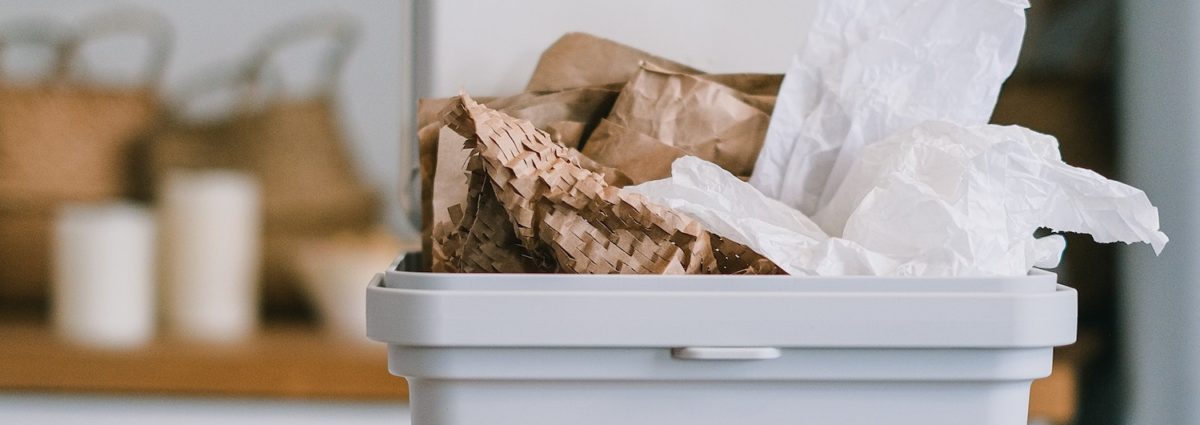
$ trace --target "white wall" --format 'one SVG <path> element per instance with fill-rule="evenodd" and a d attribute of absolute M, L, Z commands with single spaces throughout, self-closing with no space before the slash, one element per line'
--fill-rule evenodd
<path fill-rule="evenodd" d="M 517 2 L 482 0 L 416 0 L 418 41 L 417 48 L 418 70 L 417 91 L 419 96 L 452 96 L 462 87 L 478 95 L 500 95 L 518 92 L 524 87 L 536 64 L 538 55 L 562 34 L 574 31 L 586 32 L 612 39 L 709 72 L 784 72 L 793 54 L 800 46 L 816 5 L 816 0 L 616 0 L 594 1 L 526 0 Z"/>
<path fill-rule="evenodd" d="M 202 71 L 238 60 L 253 48 L 254 40 L 273 26 L 301 16 L 328 11 L 337 11 L 354 16 L 362 25 L 359 43 L 345 70 L 340 89 L 342 114 L 355 157 L 364 168 L 371 182 L 387 192 L 387 199 L 396 201 L 402 175 L 399 164 L 407 150 L 400 148 L 414 137 L 407 118 L 412 112 L 410 74 L 411 0 L 17 0 L 0 0 L 0 22 L 27 16 L 51 16 L 70 21 L 116 5 L 139 5 L 158 10 L 170 20 L 175 30 L 175 47 L 166 71 L 165 86 L 169 93 Z M 282 59 L 284 78 L 292 88 L 305 87 L 320 47 L 300 47 Z M 119 64 L 137 63 L 143 52 L 137 43 L 98 44 L 92 51 L 95 58 Z M 400 222 L 399 206 L 392 202 L 390 215 L 394 224 Z"/>

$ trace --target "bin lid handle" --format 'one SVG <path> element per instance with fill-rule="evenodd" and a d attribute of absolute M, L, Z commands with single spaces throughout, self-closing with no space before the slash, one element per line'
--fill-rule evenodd
<path fill-rule="evenodd" d="M 769 347 L 680 347 L 671 349 L 671 356 L 676 359 L 687 360 L 766 360 L 775 359 L 781 357 L 782 353 L 779 348 Z"/>

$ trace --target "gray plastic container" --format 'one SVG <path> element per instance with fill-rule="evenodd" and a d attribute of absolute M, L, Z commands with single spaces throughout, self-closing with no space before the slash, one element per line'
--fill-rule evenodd
<path fill-rule="evenodd" d="M 899 278 L 755 276 L 645 276 L 454 274 L 407 272 L 400 261 L 371 282 L 367 295 L 368 337 L 389 344 L 389 371 L 409 380 L 414 425 L 511 425 L 765 424 L 1014 425 L 1026 423 L 1030 383 L 1050 373 L 1053 347 L 1074 343 L 1076 331 L 1076 291 L 1056 284 L 1054 274 L 1039 272 L 1023 277 L 971 278 Z"/>

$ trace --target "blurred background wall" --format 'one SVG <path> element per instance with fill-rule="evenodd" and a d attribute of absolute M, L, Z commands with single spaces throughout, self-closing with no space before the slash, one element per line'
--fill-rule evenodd
<path fill-rule="evenodd" d="M 0 326 L 7 346 L 4 379 L 10 383 L 0 392 L 0 423 L 92 423 L 96 424 L 187 423 L 303 423 L 384 424 L 407 423 L 402 381 L 388 375 L 382 353 L 377 346 L 338 349 L 345 338 L 330 339 L 313 327 L 311 318 L 291 321 L 258 333 L 250 341 L 220 349 L 156 340 L 151 346 L 131 351 L 99 351 L 61 342 L 48 329 L 47 316 L 30 317 L 10 303 L 0 308 Z M 145 7 L 166 17 L 174 36 L 161 88 L 167 103 L 176 102 L 191 82 L 228 71 L 252 51 L 262 34 L 298 18 L 327 13 L 346 15 L 360 25 L 359 37 L 340 78 L 336 100 L 338 115 L 358 173 L 383 194 L 388 226 L 400 237 L 414 233 L 395 193 L 403 190 L 405 143 L 411 138 L 412 93 L 411 88 L 412 4 L 404 0 L 0 0 L 0 26 L 32 17 L 48 17 L 68 24 L 118 6 Z M 96 43 L 83 51 L 95 79 L 118 85 L 136 83 L 149 46 L 125 38 Z M 281 54 L 273 68 L 289 97 L 301 98 L 312 95 L 325 46 L 318 42 L 302 44 Z M 8 74 L 35 78 L 46 53 L 13 47 L 4 59 Z M 200 109 L 218 115 L 236 100 L 227 95 L 197 100 Z M 121 369 L 126 364 L 132 368 L 109 375 L 130 377 L 117 383 L 89 371 Z M 331 395 L 327 389 L 352 381 L 350 395 Z M 216 374 L 233 386 L 197 384 Z M 45 378 L 72 375 L 82 379 L 73 384 Z M 378 380 L 364 379 L 355 374 L 356 365 Z M 380 389 L 375 395 L 363 395 L 362 387 Z M 306 377 L 314 371 L 326 370 L 324 377 Z M 313 386 L 307 380 L 325 382 Z M 99 391 L 81 388 L 99 386 Z"/>

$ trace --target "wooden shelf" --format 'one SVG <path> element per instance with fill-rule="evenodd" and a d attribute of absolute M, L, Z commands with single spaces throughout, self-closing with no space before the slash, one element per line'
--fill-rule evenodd
<path fill-rule="evenodd" d="M 157 341 L 146 347 L 130 351 L 107 351 L 86 349 L 60 341 L 44 324 L 5 321 L 0 326 L 0 391 L 47 391 L 225 395 L 271 397 L 365 399 L 403 399 L 407 397 L 407 387 L 402 378 L 391 376 L 387 371 L 386 350 L 385 346 L 341 342 L 328 338 L 311 328 L 292 326 L 264 328 L 250 343 L 226 347 L 206 346 L 168 340 Z"/>
<path fill-rule="evenodd" d="M 1053 424 L 1070 424 L 1074 422 L 1078 406 L 1079 378 L 1081 369 L 1085 367 L 1099 348 L 1101 338 L 1092 332 L 1080 331 L 1076 344 L 1056 349 L 1052 372 L 1051 376 L 1036 381 L 1032 384 L 1029 410 L 1031 419 L 1037 419 Z"/>
<path fill-rule="evenodd" d="M 1038 419 L 1053 424 L 1069 424 L 1073 422 L 1076 411 L 1078 386 L 1077 381 L 1077 366 L 1074 362 L 1062 361 L 1056 361 L 1053 366 L 1053 373 L 1048 377 L 1035 381 L 1031 388 L 1029 411 L 1031 419 Z"/>

